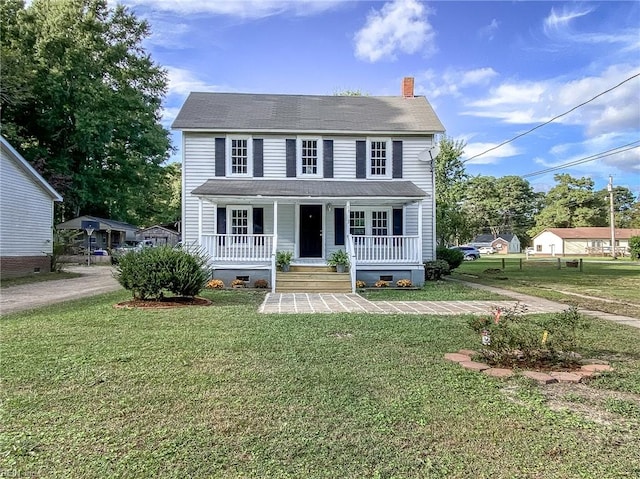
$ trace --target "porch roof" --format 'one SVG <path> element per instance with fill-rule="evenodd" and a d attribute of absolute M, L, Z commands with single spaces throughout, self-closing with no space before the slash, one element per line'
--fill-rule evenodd
<path fill-rule="evenodd" d="M 193 190 L 192 194 L 199 196 L 225 198 L 252 197 L 287 198 L 296 199 L 300 198 L 353 199 L 382 199 L 417 200 L 430 196 L 411 181 L 377 181 L 365 180 L 351 181 L 329 180 L 301 180 L 297 179 L 285 180 L 251 179 L 226 179 L 210 179 L 200 186 Z"/>

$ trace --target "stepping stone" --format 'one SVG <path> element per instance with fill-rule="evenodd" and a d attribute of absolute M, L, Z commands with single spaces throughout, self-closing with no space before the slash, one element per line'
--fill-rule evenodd
<path fill-rule="evenodd" d="M 540 384 L 550 384 L 558 382 L 558 379 L 555 378 L 548 374 L 539 372 L 531 371 L 525 371 L 521 374 L 524 376 L 534 380 Z"/>
<path fill-rule="evenodd" d="M 454 353 L 448 353 L 444 355 L 445 359 L 450 361 L 457 362 L 467 361 L 467 362 L 471 361 L 471 360 L 470 356 L 464 354 Z"/>
<path fill-rule="evenodd" d="M 581 366 L 581 370 L 596 373 L 596 372 L 613 371 L 613 369 L 610 365 L 602 364 L 589 364 Z"/>
<path fill-rule="evenodd" d="M 462 361 L 459 363 L 463 368 L 468 369 L 475 371 L 483 371 L 491 368 L 487 364 L 471 361 Z"/>
<path fill-rule="evenodd" d="M 477 352 L 473 350 L 463 349 L 462 349 L 457 352 L 460 354 L 466 355 L 471 357 L 477 354 Z"/>
<path fill-rule="evenodd" d="M 562 372 L 554 371 L 549 374 L 560 382 L 564 382 L 577 383 L 581 382 L 583 376 L 579 374 L 568 372 Z"/>
<path fill-rule="evenodd" d="M 482 373 L 487 375 L 489 376 L 501 378 L 507 378 L 513 376 L 514 372 L 510 369 L 502 368 L 488 368 L 490 369 L 483 370 Z"/>

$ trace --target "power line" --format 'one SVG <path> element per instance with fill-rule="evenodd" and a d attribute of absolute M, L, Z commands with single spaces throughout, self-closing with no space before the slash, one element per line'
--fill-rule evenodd
<path fill-rule="evenodd" d="M 522 133 L 493 147 L 488 149 L 465 160 L 466 162 L 486 154 L 516 140 L 560 118 L 593 101 L 603 95 L 612 91 L 627 82 L 639 76 L 640 76 L 640 72 L 626 79 L 614 86 L 598 94 L 592 98 L 580 104 L 561 114 L 556 116 L 545 122 L 534 127 L 529 130 Z"/>
<path fill-rule="evenodd" d="M 553 167 L 520 176 L 523 178 L 537 176 L 573 166 L 593 161 L 640 147 L 640 140 L 639 140 L 614 148 L 586 157 Z"/>

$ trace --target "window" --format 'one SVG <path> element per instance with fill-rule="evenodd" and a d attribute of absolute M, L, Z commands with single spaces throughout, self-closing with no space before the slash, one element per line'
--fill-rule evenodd
<path fill-rule="evenodd" d="M 372 230 L 371 234 L 375 236 L 388 236 L 388 211 L 372 211 Z"/>
<path fill-rule="evenodd" d="M 376 139 L 368 141 L 368 177 L 391 177 L 391 152 L 390 141 L 385 139 Z"/>
<path fill-rule="evenodd" d="M 318 138 L 298 138 L 297 143 L 297 173 L 298 177 L 318 177 L 322 176 L 323 157 L 322 156 L 322 140 Z"/>
<path fill-rule="evenodd" d="M 388 236 L 390 231 L 389 223 L 389 219 L 391 216 L 389 210 L 352 210 L 350 213 L 350 234 L 357 235 Z"/>
<path fill-rule="evenodd" d="M 365 211 L 350 211 L 350 234 L 355 235 L 366 235 Z"/>
<path fill-rule="evenodd" d="M 229 176 L 251 176 L 252 160 L 252 142 L 250 137 L 227 137 L 227 171 Z"/>
<path fill-rule="evenodd" d="M 247 209 L 232 208 L 230 211 L 230 215 L 231 235 L 245 235 L 249 234 L 249 210 Z"/>

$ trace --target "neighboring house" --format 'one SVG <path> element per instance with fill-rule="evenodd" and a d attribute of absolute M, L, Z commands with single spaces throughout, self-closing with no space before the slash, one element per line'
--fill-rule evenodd
<path fill-rule="evenodd" d="M 478 248 L 484 246 L 490 246 L 494 248 L 496 252 L 500 254 L 517 253 L 521 253 L 521 246 L 519 238 L 515 234 L 507 233 L 501 233 L 495 236 L 492 234 L 483 234 L 476 236 L 470 244 Z"/>
<path fill-rule="evenodd" d="M 50 256 L 53 250 L 53 214 L 54 202 L 63 201 L 61 197 L 23 157 L 14 149 L 4 137 L 0 136 L 1 149 L 0 186 L 0 274 L 2 278 L 22 276 L 36 272 L 49 272 L 51 267 Z"/>
<path fill-rule="evenodd" d="M 136 240 L 136 235 L 137 227 L 128 223 L 87 215 L 83 215 L 57 225 L 57 229 L 62 230 L 77 230 L 80 235 L 81 240 L 77 242 L 83 251 L 101 249 L 105 250 L 117 247 Z M 88 221 L 97 226 L 89 237 L 83 227 Z"/>
<path fill-rule="evenodd" d="M 607 227 L 577 227 L 575 228 L 547 228 L 533 238 L 533 247 L 536 254 L 561 255 L 611 255 L 611 229 Z M 615 228 L 615 241 L 616 253 L 620 255 L 629 254 L 629 239 L 634 236 L 640 236 L 640 229 L 625 229 Z"/>
<path fill-rule="evenodd" d="M 294 265 L 324 265 L 332 252 L 345 249 L 351 257 L 351 289 L 358 278 L 371 284 L 383 277 L 392 281 L 409 277 L 417 285 L 424 282 L 423 261 L 435 259 L 435 195 L 431 151 L 437 144 L 436 135 L 444 132 L 444 128 L 426 98 L 413 96 L 413 78 L 403 80 L 403 95 L 396 97 L 280 95 L 270 94 L 190 93 L 172 126 L 182 132 L 183 172 L 182 201 L 183 243 L 202 245 L 209 253 L 215 276 L 225 280 L 238 277 L 269 280 L 275 289 L 275 251 L 292 251 Z"/>
<path fill-rule="evenodd" d="M 138 230 L 136 234 L 137 239 L 141 240 L 152 241 L 154 246 L 161 246 L 166 245 L 173 246 L 180 242 L 181 235 L 175 228 L 173 223 L 169 224 L 157 225 Z"/>

